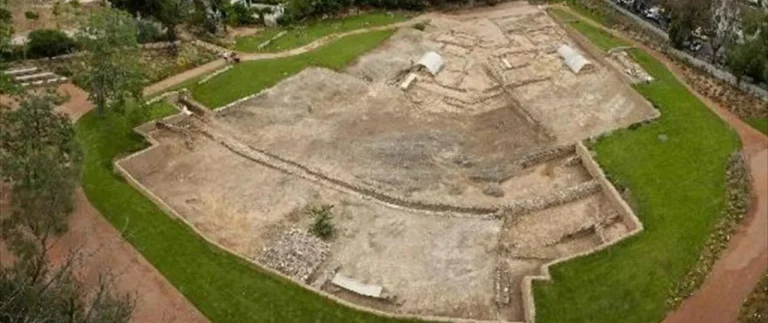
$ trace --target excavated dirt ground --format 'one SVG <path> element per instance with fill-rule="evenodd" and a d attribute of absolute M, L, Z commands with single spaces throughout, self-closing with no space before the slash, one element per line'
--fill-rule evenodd
<path fill-rule="evenodd" d="M 492 320 L 523 321 L 521 281 L 525 275 L 537 274 L 542 264 L 610 242 L 628 233 L 614 208 L 597 186 L 571 150 L 539 159 L 537 153 L 646 119 L 655 112 L 649 104 L 638 98 L 614 71 L 596 62 L 594 72 L 576 76 L 551 52 L 556 45 L 569 41 L 556 24 L 531 6 L 514 4 L 486 14 L 437 17 L 424 32 L 403 28 L 379 49 L 365 56 L 343 73 L 314 68 L 307 69 L 254 98 L 204 118 L 195 116 L 170 120 L 167 126 L 142 130 L 159 144 L 118 165 L 205 235 L 249 259 L 260 259 L 266 247 L 287 257 L 263 264 L 361 305 L 394 312 Z M 306 208 L 331 203 L 337 233 L 326 247 L 294 233 L 288 242 L 285 234 L 294 228 L 305 230 L 312 222 Z M 397 86 L 411 62 L 427 50 L 437 50 L 446 57 L 446 69 L 435 78 L 423 73 L 407 92 Z M 361 283 L 383 286 L 386 299 L 375 299 L 342 290 L 327 281 L 334 270 Z M 544 201 L 553 196 L 573 196 L 533 212 L 510 212 L 507 206 L 526 201 Z M 506 69 L 498 63 L 502 55 L 518 68 Z"/>

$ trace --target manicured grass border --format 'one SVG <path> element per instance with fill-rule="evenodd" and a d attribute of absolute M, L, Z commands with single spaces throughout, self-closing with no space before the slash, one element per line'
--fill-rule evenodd
<path fill-rule="evenodd" d="M 358 29 L 382 26 L 404 21 L 410 18 L 410 14 L 400 13 L 371 12 L 357 15 L 340 18 L 322 20 L 311 22 L 305 25 L 295 25 L 287 27 L 271 28 L 265 30 L 254 35 L 238 38 L 235 47 L 236 51 L 247 52 L 277 52 L 300 47 L 326 36 L 337 33 L 341 33 Z M 284 31 L 284 35 L 276 39 L 263 48 L 258 48 L 258 46 Z"/>
<path fill-rule="evenodd" d="M 637 90 L 663 113 L 657 121 L 633 130 L 620 130 L 591 144 L 597 154 L 596 158 L 618 187 L 628 188 L 637 213 L 645 227 L 645 231 L 603 252 L 586 256 L 552 269 L 553 281 L 535 283 L 535 290 L 538 322 L 659 322 L 668 309 L 665 301 L 674 285 L 693 267 L 706 240 L 723 211 L 725 191 L 724 172 L 729 154 L 739 149 L 740 143 L 734 131 L 685 88 L 662 64 L 643 51 L 634 49 L 629 51 L 632 57 L 656 79 L 653 83 L 635 86 Z M 589 24 L 576 22 L 570 24 L 604 50 L 620 44 L 612 36 Z M 660 135 L 666 136 L 668 141 L 659 140 Z"/>
<path fill-rule="evenodd" d="M 347 36 L 336 40 L 313 51 L 304 54 L 288 57 L 275 59 L 244 62 L 237 65 L 230 70 L 215 77 L 206 83 L 201 85 L 194 83 L 188 87 L 196 100 L 211 108 L 219 107 L 273 86 L 283 79 L 299 72 L 309 66 L 325 67 L 336 70 L 342 69 L 360 55 L 376 47 L 392 35 L 395 30 L 390 29 Z"/>

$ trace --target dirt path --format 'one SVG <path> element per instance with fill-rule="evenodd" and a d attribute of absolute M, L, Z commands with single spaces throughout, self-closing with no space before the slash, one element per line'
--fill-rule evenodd
<path fill-rule="evenodd" d="M 426 20 L 429 15 L 422 15 L 403 22 L 388 25 L 354 30 L 342 33 L 331 34 L 316 40 L 304 46 L 285 51 L 272 53 L 252 53 L 236 52 L 242 61 L 250 61 L 281 58 L 299 55 L 310 52 L 335 40 L 342 37 L 374 31 L 384 30 L 398 28 Z M 215 71 L 228 65 L 223 59 L 218 59 L 213 61 L 170 77 L 161 81 L 146 87 L 144 90 L 144 96 L 147 97 L 158 94 L 182 83 L 195 78 Z"/>
<path fill-rule="evenodd" d="M 160 273 L 129 243 L 122 238 L 121 233 L 106 220 L 89 202 L 82 189 L 78 189 L 76 195 L 76 209 L 70 216 L 68 232 L 58 240 L 50 252 L 53 263 L 63 260 L 73 248 L 78 249 L 86 255 L 78 270 L 86 286 L 97 286 L 100 273 L 108 272 L 113 275 L 116 292 L 134 294 L 137 302 L 132 318 L 132 322 L 209 322 L 206 318 Z"/>
<path fill-rule="evenodd" d="M 742 141 L 742 148 L 747 160 L 752 180 L 752 206 L 724 251 L 716 262 L 701 287 L 676 310 L 672 312 L 664 319 L 663 323 L 723 323 L 736 322 L 743 301 L 750 293 L 768 268 L 768 138 L 741 120 L 735 115 L 694 90 L 685 80 L 681 68 L 664 55 L 590 19 L 566 7 L 561 7 L 591 24 L 601 28 L 645 51 L 664 64 L 689 91 L 694 94 L 713 111 L 737 131 Z"/>
<path fill-rule="evenodd" d="M 333 41 L 342 37 L 376 31 L 400 28 L 401 27 L 413 25 L 413 24 L 427 20 L 429 14 L 425 14 L 413 18 L 406 21 L 382 26 L 358 29 L 346 32 L 331 34 L 315 40 L 308 44 L 301 47 L 279 52 L 271 53 L 249 53 L 237 52 L 238 56 L 244 61 L 248 61 L 280 58 L 294 56 L 306 53 L 312 51 Z"/>
<path fill-rule="evenodd" d="M 129 243 L 123 239 L 121 234 L 90 204 L 82 190 L 78 188 L 75 199 L 76 207 L 70 216 L 68 232 L 57 239 L 50 253 L 53 263 L 59 263 L 69 254 L 70 250 L 79 250 L 85 255 L 78 269 L 78 274 L 82 276 L 87 287 L 98 283 L 99 274 L 109 271 L 114 276 L 115 292 L 133 294 L 137 299 L 132 321 L 140 323 L 147 322 L 208 322 L 207 318 L 191 303 Z M 71 100 L 60 106 L 55 110 L 67 114 L 75 121 L 94 107 L 88 100 L 88 93 L 71 84 L 59 85 L 58 91 L 69 95 Z M 0 265 L 10 265 L 13 260 L 0 241 Z M 8 191 L 0 186 L 0 208 L 5 204 Z"/>
<path fill-rule="evenodd" d="M 200 76 L 210 73 L 227 65 L 224 59 L 216 59 L 216 60 L 175 75 L 148 86 L 143 89 L 143 93 L 146 98 L 160 93 L 168 89 Z"/>

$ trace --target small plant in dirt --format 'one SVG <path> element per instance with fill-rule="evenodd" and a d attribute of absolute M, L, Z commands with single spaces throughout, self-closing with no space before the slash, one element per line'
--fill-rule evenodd
<path fill-rule="evenodd" d="M 27 19 L 31 20 L 35 20 L 39 19 L 39 14 L 35 12 L 31 11 L 26 11 L 24 14 Z"/>
<path fill-rule="evenodd" d="M 334 236 L 336 229 L 331 221 L 333 217 L 331 211 L 334 205 L 325 205 L 309 207 L 307 211 L 312 218 L 312 223 L 309 229 L 309 232 L 318 237 L 324 240 L 330 239 Z"/>
<path fill-rule="evenodd" d="M 426 29 L 426 23 L 421 22 L 413 25 L 413 28 L 418 30 L 423 31 Z"/>

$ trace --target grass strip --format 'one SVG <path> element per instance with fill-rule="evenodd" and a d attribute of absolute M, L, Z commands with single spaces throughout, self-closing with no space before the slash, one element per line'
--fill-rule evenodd
<path fill-rule="evenodd" d="M 282 58 L 244 62 L 236 65 L 230 70 L 217 76 L 203 84 L 192 84 L 188 87 L 196 100 L 211 108 L 222 106 L 226 104 L 273 86 L 283 79 L 299 72 L 309 66 L 324 67 L 339 71 L 360 55 L 376 47 L 393 34 L 395 30 L 382 30 L 343 37 L 308 53 Z"/>
<path fill-rule="evenodd" d="M 345 17 L 336 19 L 329 19 L 316 21 L 303 25 L 266 29 L 254 35 L 241 37 L 236 40 L 235 50 L 243 52 L 278 52 L 296 48 L 306 45 L 318 39 L 332 34 L 345 32 L 360 29 L 387 25 L 404 21 L 410 18 L 410 15 L 402 13 L 371 12 L 358 15 Z M 262 48 L 259 48 L 260 45 L 276 36 L 284 30 L 286 33 Z"/>
<path fill-rule="evenodd" d="M 632 203 L 646 230 L 638 236 L 629 239 L 603 252 L 586 256 L 553 268 L 554 281 L 536 283 L 535 290 L 539 322 L 659 322 L 669 308 L 666 302 L 671 290 L 695 264 L 725 205 L 725 168 L 729 154 L 739 149 L 740 143 L 737 134 L 692 94 L 659 62 L 641 50 L 633 49 L 628 52 L 655 79 L 653 83 L 634 86 L 639 92 L 662 112 L 661 118 L 652 123 L 632 130 L 628 129 L 617 131 L 592 144 L 597 160 L 619 188 L 627 188 L 631 194 Z M 618 41 L 585 23 L 579 23 L 577 29 L 603 49 L 615 47 Z M 659 140 L 663 134 L 668 140 Z"/>
<path fill-rule="evenodd" d="M 744 120 L 754 128 L 767 135 L 768 135 L 768 118 L 747 118 Z"/>

